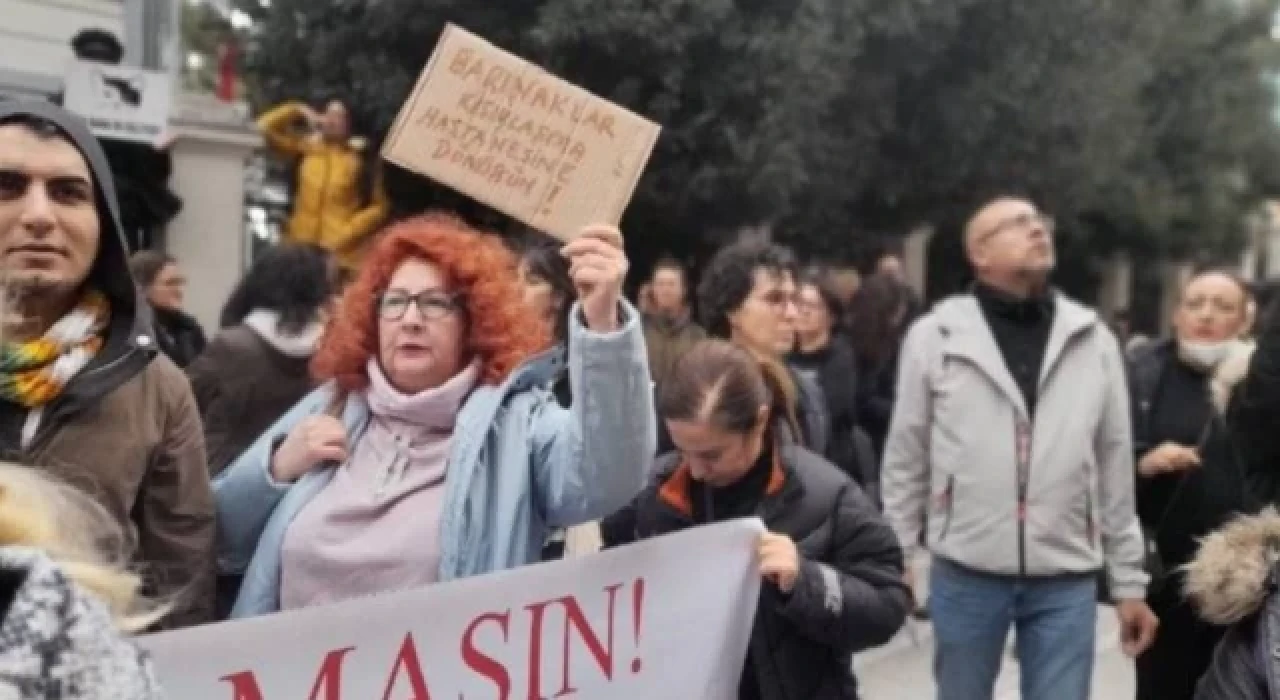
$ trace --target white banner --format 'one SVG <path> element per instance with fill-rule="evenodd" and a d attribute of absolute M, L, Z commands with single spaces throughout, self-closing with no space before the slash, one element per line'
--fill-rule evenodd
<path fill-rule="evenodd" d="M 94 134 L 99 137 L 155 144 L 165 134 L 171 109 L 171 82 L 169 74 L 136 68 L 81 61 L 71 63 L 64 85 L 64 107 L 86 120 Z"/>
<path fill-rule="evenodd" d="M 755 544 L 764 526 L 757 520 L 744 520 L 696 529 L 583 558 L 532 566 L 418 590 L 152 636 L 139 640 L 152 654 L 167 696 L 183 700 L 461 700 L 572 698 L 735 700 L 756 607 L 760 583 Z"/>

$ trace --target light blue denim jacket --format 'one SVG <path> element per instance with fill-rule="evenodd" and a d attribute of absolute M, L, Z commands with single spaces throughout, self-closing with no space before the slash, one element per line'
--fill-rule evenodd
<path fill-rule="evenodd" d="M 578 306 L 572 311 L 568 363 L 574 405 L 564 410 L 543 387 L 565 360 L 563 349 L 553 350 L 520 366 L 499 386 L 479 386 L 459 410 L 450 456 L 440 528 L 440 582 L 516 567 L 537 561 L 548 530 L 596 520 L 625 506 L 645 485 L 656 444 L 655 410 L 639 313 L 624 301 L 622 328 L 608 334 L 593 333 L 582 324 Z M 217 502 L 219 570 L 227 574 L 244 573 L 244 582 L 231 616 L 240 619 L 279 611 L 282 543 L 289 525 L 307 503 L 327 486 L 336 468 L 316 468 L 291 485 L 274 483 L 268 471 L 273 444 L 306 417 L 326 412 L 333 402 L 335 389 L 331 382 L 306 397 L 265 433 L 213 482 Z M 349 394 L 342 417 L 351 445 L 361 438 L 370 414 L 362 392 Z"/>

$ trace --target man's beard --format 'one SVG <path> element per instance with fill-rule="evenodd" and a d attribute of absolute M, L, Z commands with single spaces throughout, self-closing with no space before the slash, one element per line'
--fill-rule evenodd
<path fill-rule="evenodd" d="M 65 279 L 42 270 L 22 270 L 18 271 L 0 271 L 0 285 L 4 286 L 7 296 L 12 303 L 25 304 L 41 301 L 47 296 L 61 297 L 73 291 L 78 285 L 70 283 Z"/>
<path fill-rule="evenodd" d="M 64 279 L 39 270 L 15 271 L 0 272 L 0 287 L 4 288 L 0 296 L 0 323 L 3 327 L 5 338 L 18 338 L 37 337 L 48 329 L 41 327 L 50 321 L 46 316 L 48 307 L 55 307 L 75 293 L 80 284 L 73 284 Z"/>

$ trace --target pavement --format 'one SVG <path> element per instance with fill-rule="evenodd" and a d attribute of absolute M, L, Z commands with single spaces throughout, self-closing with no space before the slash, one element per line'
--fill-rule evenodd
<path fill-rule="evenodd" d="M 928 623 L 911 620 L 900 634 L 887 645 L 859 655 L 853 660 L 863 700 L 934 700 L 935 696 L 931 670 L 933 643 L 932 627 Z M 1118 625 L 1112 608 L 1100 606 L 1098 611 L 1097 646 L 1092 700 L 1133 700 L 1135 693 L 1133 664 L 1119 649 Z M 1011 633 L 1009 642 L 1010 646 L 995 691 L 994 700 L 1020 700 L 1018 665 L 1012 654 L 1013 637 Z M 917 562 L 918 581 L 927 581 L 927 563 Z"/>

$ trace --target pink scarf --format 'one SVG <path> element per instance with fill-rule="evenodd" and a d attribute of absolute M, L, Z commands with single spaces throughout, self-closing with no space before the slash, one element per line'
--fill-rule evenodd
<path fill-rule="evenodd" d="M 368 428 L 352 448 L 348 462 L 338 469 L 329 485 L 301 511 L 286 533 L 282 555 L 281 608 L 294 609 L 435 583 L 437 577 L 440 551 L 438 525 L 442 508 L 452 434 L 458 410 L 475 385 L 480 371 L 474 363 L 440 386 L 414 395 L 405 395 L 392 387 L 375 359 L 368 364 L 370 383 L 365 395 L 372 414 Z"/>
<path fill-rule="evenodd" d="M 393 387 L 385 375 L 377 359 L 371 357 L 366 368 L 370 383 L 366 391 L 366 396 L 371 412 L 374 416 L 395 422 L 399 421 L 411 425 L 420 430 L 436 433 L 452 431 L 458 410 L 476 384 L 479 376 L 479 367 L 477 363 L 473 363 L 439 386 L 411 395 L 402 393 Z"/>

